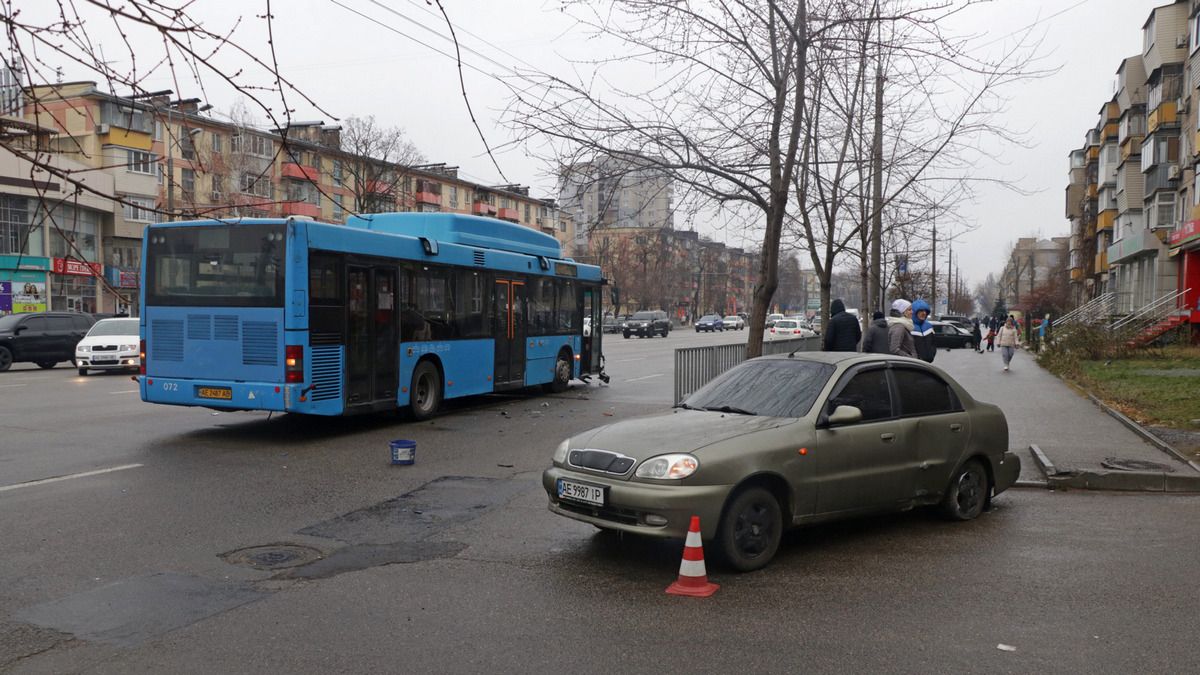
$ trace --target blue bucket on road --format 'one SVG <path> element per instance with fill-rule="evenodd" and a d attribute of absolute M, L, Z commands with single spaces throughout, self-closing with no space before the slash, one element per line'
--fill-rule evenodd
<path fill-rule="evenodd" d="M 411 440 L 394 440 L 389 443 L 391 454 L 391 464 L 396 465 L 411 465 L 415 463 L 416 442 Z"/>

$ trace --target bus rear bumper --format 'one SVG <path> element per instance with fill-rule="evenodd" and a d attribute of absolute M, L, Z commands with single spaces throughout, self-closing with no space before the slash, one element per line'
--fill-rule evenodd
<path fill-rule="evenodd" d="M 301 385 L 291 385 L 263 382 L 236 382 L 212 380 L 176 378 L 143 375 L 138 377 L 142 401 L 169 405 L 200 406 L 217 409 L 243 410 L 285 411 L 292 408 L 292 403 L 299 398 Z"/>

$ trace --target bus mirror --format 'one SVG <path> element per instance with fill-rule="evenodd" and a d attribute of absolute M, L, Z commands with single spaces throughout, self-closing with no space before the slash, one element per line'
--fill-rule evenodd
<path fill-rule="evenodd" d="M 430 239 L 426 237 L 420 237 L 420 239 L 425 255 L 438 255 L 438 241 Z"/>

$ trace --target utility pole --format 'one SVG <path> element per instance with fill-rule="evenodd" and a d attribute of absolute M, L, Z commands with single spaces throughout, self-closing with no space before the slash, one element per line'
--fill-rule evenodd
<path fill-rule="evenodd" d="M 936 221 L 934 221 L 932 231 L 932 248 L 931 263 L 932 267 L 931 274 L 931 297 L 929 301 L 931 308 L 936 306 L 937 280 L 937 268 L 936 264 L 937 244 L 937 236 Z"/>
<path fill-rule="evenodd" d="M 948 245 L 947 279 L 947 314 L 952 313 L 951 307 L 954 297 L 954 278 L 952 262 L 953 257 L 952 242 Z"/>

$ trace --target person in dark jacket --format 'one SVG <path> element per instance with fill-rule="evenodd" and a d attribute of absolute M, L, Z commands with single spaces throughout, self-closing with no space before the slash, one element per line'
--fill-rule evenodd
<path fill-rule="evenodd" d="M 928 320 L 930 313 L 930 307 L 925 300 L 916 300 L 912 306 L 912 319 L 913 327 L 911 332 L 913 337 L 914 347 L 917 357 L 929 363 L 933 362 L 936 355 L 936 346 L 934 340 L 934 330 L 932 325 Z"/>
<path fill-rule="evenodd" d="M 861 327 L 856 317 L 845 311 L 844 302 L 840 299 L 834 299 L 830 307 L 830 318 L 823 337 L 823 351 L 837 351 L 856 352 L 862 335 Z"/>
<path fill-rule="evenodd" d="M 979 320 L 977 319 L 973 322 L 972 331 L 972 343 L 974 350 L 978 353 L 982 353 L 982 332 Z"/>
<path fill-rule="evenodd" d="M 863 340 L 862 347 L 863 353 L 879 353 L 886 354 L 890 353 L 890 348 L 888 330 L 888 325 L 882 311 L 874 311 L 872 321 Z"/>

